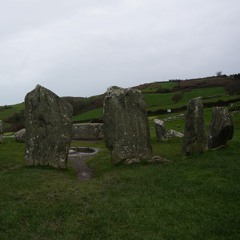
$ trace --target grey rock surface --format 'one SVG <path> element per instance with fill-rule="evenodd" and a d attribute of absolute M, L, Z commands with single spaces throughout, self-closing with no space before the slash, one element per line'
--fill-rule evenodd
<path fill-rule="evenodd" d="M 171 137 L 182 138 L 184 137 L 184 134 L 180 132 L 176 131 L 172 129 L 170 129 L 167 133 L 167 137 Z"/>
<path fill-rule="evenodd" d="M 199 97 L 197 98 L 191 99 L 188 104 L 187 109 L 184 135 L 182 149 L 182 156 L 193 155 L 191 154 L 197 153 L 201 153 L 206 150 L 207 150 L 207 140 L 205 132 L 204 122 L 203 107 L 202 99 L 203 98 Z"/>
<path fill-rule="evenodd" d="M 164 121 L 163 121 L 159 119 L 154 119 L 154 124 L 156 136 L 159 141 L 166 141 L 168 140 L 167 135 L 167 133 L 164 125 Z"/>
<path fill-rule="evenodd" d="M 37 85 L 35 89 L 27 94 L 25 98 L 25 116 L 26 138 L 25 156 L 26 164 L 30 166 L 40 165 L 43 166 L 52 166 L 56 168 L 66 168 L 69 148 L 71 140 L 72 130 L 72 106 L 60 98 L 55 94 L 49 90 L 39 85 Z"/>
<path fill-rule="evenodd" d="M 212 149 L 224 145 L 226 145 L 227 141 L 232 139 L 234 132 L 234 128 L 232 115 L 231 115 L 226 107 L 214 107 L 212 113 L 212 120 L 209 131 L 208 142 L 208 148 Z"/>
<path fill-rule="evenodd" d="M 17 142 L 25 142 L 26 129 L 24 128 L 20 130 L 15 133 L 15 138 Z"/>
<path fill-rule="evenodd" d="M 82 123 L 78 124 L 73 124 L 73 130 L 72 139 L 75 140 L 98 140 L 103 138 L 103 123 Z"/>
<path fill-rule="evenodd" d="M 122 162 L 127 164 L 135 162 L 148 161 L 152 158 L 152 150 L 150 142 L 150 135 L 145 103 L 141 93 L 139 90 L 129 89 L 125 89 L 117 87 L 112 87 L 107 90 L 104 102 L 103 110 L 104 132 L 105 142 L 106 146 L 110 151 L 113 164 Z"/>

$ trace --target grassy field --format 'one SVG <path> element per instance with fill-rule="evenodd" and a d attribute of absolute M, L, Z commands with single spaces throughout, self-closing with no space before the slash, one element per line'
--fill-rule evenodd
<path fill-rule="evenodd" d="M 0 119 L 5 119 L 13 115 L 14 113 L 19 112 L 22 110 L 24 110 L 24 103 L 19 103 L 21 104 L 11 105 L 11 108 L 7 109 L 3 109 L 1 110 L 0 108 Z M 3 108 L 2 106 L 1 108 Z"/>
<path fill-rule="evenodd" d="M 42 168 L 24 167 L 24 144 L 14 142 L 11 138 L 0 145 L 0 240 L 51 239 L 61 240 L 70 239 L 119 239 L 170 240 L 189 239 L 233 240 L 240 239 L 240 173 L 239 149 L 240 139 L 240 113 L 236 113 L 234 117 L 235 127 L 234 139 L 229 142 L 228 147 L 183 159 L 180 156 L 182 139 L 171 139 L 167 142 L 157 142 L 153 129 L 153 118 L 150 118 L 151 140 L 154 154 L 167 158 L 170 162 L 163 164 L 137 164 L 130 166 L 115 166 L 111 164 L 110 156 L 102 141 L 90 142 L 72 142 L 76 146 L 85 146 L 98 147 L 101 151 L 87 162 L 94 172 L 94 178 L 87 181 L 78 181 L 75 170 L 69 165 L 67 170 L 57 170 L 50 168 Z M 166 122 L 166 129 L 183 130 L 184 120 L 179 118 L 178 120 Z M 211 118 L 211 109 L 205 110 L 206 128 Z M 163 119 L 169 116 L 156 116 Z"/>
<path fill-rule="evenodd" d="M 156 92 L 160 89 L 166 89 L 170 90 L 174 88 L 176 85 L 177 87 L 177 83 L 173 82 L 155 82 L 157 83 L 152 83 L 147 87 L 142 90 L 143 93 L 149 93 Z"/>
<path fill-rule="evenodd" d="M 186 104 L 190 99 L 201 96 L 203 97 L 203 102 L 215 102 L 219 100 L 225 100 L 234 99 L 240 96 L 228 96 L 224 88 L 222 87 L 213 87 L 211 88 L 205 88 L 195 89 L 188 91 L 183 92 L 182 98 L 176 103 L 172 100 L 175 93 L 153 93 L 143 94 L 144 99 L 147 105 L 147 110 L 156 111 L 160 109 L 167 108 L 172 108 L 170 109 L 177 108 L 181 107 Z M 102 118 L 102 107 L 97 109 L 93 110 L 77 115 L 73 117 L 74 122 L 86 121 L 90 121 L 91 119 L 98 118 Z M 147 88 L 147 92 L 151 88 L 151 91 L 156 90 L 158 85 L 155 84 L 151 87 Z M 173 87 L 175 83 L 169 82 L 164 84 L 164 87 L 168 87 L 172 86 Z"/>
<path fill-rule="evenodd" d="M 103 109 L 101 108 L 97 108 L 99 109 L 96 109 L 86 112 L 85 113 L 74 116 L 73 117 L 73 121 L 76 122 L 84 121 L 88 121 L 95 118 L 100 118 L 102 117 L 102 113 Z"/>

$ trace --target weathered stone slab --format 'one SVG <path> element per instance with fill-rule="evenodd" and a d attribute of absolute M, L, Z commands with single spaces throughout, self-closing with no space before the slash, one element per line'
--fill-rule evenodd
<path fill-rule="evenodd" d="M 17 142 L 25 142 L 26 129 L 24 128 L 20 130 L 15 133 L 15 138 Z"/>
<path fill-rule="evenodd" d="M 127 164 L 135 162 L 148 161 L 152 158 L 152 150 L 150 142 L 150 137 L 149 128 L 146 110 L 146 105 L 140 91 L 132 89 L 125 89 L 117 87 L 112 87 L 107 90 L 104 102 L 103 112 L 104 130 L 104 134 L 106 146 L 110 151 L 113 164 L 114 163 L 127 163 Z"/>
<path fill-rule="evenodd" d="M 3 124 L 1 120 L 0 121 L 0 143 L 4 142 L 3 141 Z"/>
<path fill-rule="evenodd" d="M 60 98 L 55 94 L 49 90 L 39 85 L 35 89 L 27 94 L 25 98 L 25 116 L 26 138 L 26 143 L 25 154 L 26 164 L 30 166 L 38 165 L 45 166 L 52 166 L 56 168 L 66 168 L 69 148 L 71 140 L 72 130 L 72 123 L 71 119 L 72 115 L 72 106 Z"/>
<path fill-rule="evenodd" d="M 159 141 L 167 141 L 168 139 L 166 134 L 167 134 L 164 124 L 164 121 L 163 121 L 159 119 L 154 119 L 154 124 L 155 128 L 156 136 Z"/>
<path fill-rule="evenodd" d="M 226 145 L 227 141 L 232 139 L 234 131 L 233 119 L 231 115 L 226 107 L 214 107 L 213 109 L 212 116 L 212 120 L 209 131 L 208 142 L 208 147 L 211 149 L 216 148 L 223 145 Z"/>
<path fill-rule="evenodd" d="M 176 131 L 172 129 L 170 129 L 167 133 L 167 137 L 168 137 L 172 138 L 170 137 L 183 138 L 184 136 L 184 134 L 180 132 Z"/>
<path fill-rule="evenodd" d="M 73 132 L 72 139 L 75 140 L 98 140 L 103 138 L 103 123 L 81 123 L 77 124 L 73 124 Z"/>
<path fill-rule="evenodd" d="M 201 96 L 190 100 L 187 107 L 187 110 L 184 135 L 182 149 L 182 156 L 192 155 L 192 154 L 196 153 L 200 153 L 206 150 L 207 150 L 207 142 L 204 125 L 203 105 Z"/>

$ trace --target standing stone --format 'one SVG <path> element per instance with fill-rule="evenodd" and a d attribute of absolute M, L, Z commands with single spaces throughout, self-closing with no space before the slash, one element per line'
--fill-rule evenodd
<path fill-rule="evenodd" d="M 158 140 L 163 141 L 167 141 L 168 139 L 166 134 L 167 134 L 164 124 L 164 122 L 163 121 L 158 119 L 154 119 L 155 130 L 156 134 Z"/>
<path fill-rule="evenodd" d="M 3 125 L 1 119 L 0 122 L 0 143 L 3 143 Z"/>
<path fill-rule="evenodd" d="M 36 165 L 47 166 L 52 166 L 56 168 L 66 168 L 69 148 L 71 140 L 72 128 L 72 123 L 71 119 L 72 115 L 72 106 L 60 98 L 55 94 L 49 90 L 39 85 L 37 85 L 35 89 L 27 94 L 25 98 L 25 116 L 26 138 L 25 157 L 27 165 L 32 166 Z"/>
<path fill-rule="evenodd" d="M 204 124 L 203 105 L 201 96 L 197 98 L 191 99 L 188 104 L 186 118 L 184 135 L 182 149 L 182 156 L 192 155 L 192 154 L 196 153 L 200 153 L 206 150 L 207 150 L 207 144 L 205 131 Z"/>
<path fill-rule="evenodd" d="M 122 162 L 127 164 L 135 162 L 148 161 L 152 158 L 152 150 L 150 142 L 150 135 L 145 103 L 139 90 L 129 89 L 124 89 L 117 87 L 111 87 L 107 90 L 104 102 L 103 111 L 104 133 L 106 146 L 110 151 L 113 164 Z"/>
<path fill-rule="evenodd" d="M 216 148 L 222 145 L 226 145 L 227 141 L 232 139 L 234 131 L 233 120 L 232 115 L 231 115 L 226 107 L 217 107 L 213 108 L 212 116 L 212 120 L 209 131 L 208 142 L 208 147 L 211 149 Z"/>
<path fill-rule="evenodd" d="M 17 142 L 25 142 L 26 129 L 24 128 L 20 130 L 15 133 L 15 138 Z"/>

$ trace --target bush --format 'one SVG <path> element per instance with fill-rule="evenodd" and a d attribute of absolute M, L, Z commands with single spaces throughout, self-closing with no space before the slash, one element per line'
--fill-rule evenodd
<path fill-rule="evenodd" d="M 172 99 L 175 103 L 179 102 L 182 98 L 183 96 L 183 92 L 182 91 L 175 93 L 172 97 Z"/>

